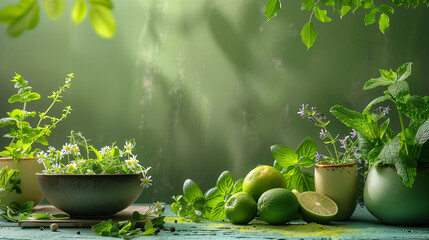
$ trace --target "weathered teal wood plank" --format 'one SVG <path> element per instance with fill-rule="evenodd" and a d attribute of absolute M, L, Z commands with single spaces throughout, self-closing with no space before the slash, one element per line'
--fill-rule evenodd
<path fill-rule="evenodd" d="M 226 221 L 216 222 L 215 223 L 209 222 L 194 223 L 187 219 L 179 218 L 172 213 L 167 205 L 165 228 L 158 235 L 150 236 L 143 236 L 132 238 L 136 239 L 212 239 L 218 240 L 241 239 L 337 239 L 429 239 L 429 226 L 419 227 L 413 227 L 393 226 L 381 224 L 373 217 L 368 212 L 365 208 L 357 207 L 356 211 L 350 221 L 344 222 L 335 222 L 328 226 L 316 224 L 307 224 L 300 220 L 294 220 L 289 224 L 281 226 L 272 226 L 256 220 L 251 222 L 251 224 L 243 226 L 233 225 Z M 76 228 L 60 228 L 58 232 L 53 232 L 46 228 L 42 231 L 37 228 L 29 228 L 23 229 L 12 223 L 7 223 L 2 219 L 0 222 L 0 238 L 7 239 L 104 239 L 117 239 L 119 238 L 102 237 L 97 235 L 87 228 L 78 229 Z M 174 227 L 175 231 L 170 231 L 170 227 Z M 75 231 L 80 230 L 79 236 Z"/>

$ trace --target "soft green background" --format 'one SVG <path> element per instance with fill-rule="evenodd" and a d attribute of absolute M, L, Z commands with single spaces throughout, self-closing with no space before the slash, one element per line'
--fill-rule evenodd
<path fill-rule="evenodd" d="M 224 170 L 230 170 L 236 178 L 243 177 L 257 164 L 272 164 L 273 160 L 269 148 L 273 144 L 282 143 L 294 148 L 307 136 L 317 138 L 319 130 L 296 114 L 300 104 L 307 103 L 325 112 L 330 120 L 329 107 L 335 104 L 342 104 L 360 111 L 379 91 L 363 92 L 363 83 L 372 77 L 379 77 L 378 68 L 395 69 L 405 62 L 414 61 L 412 76 L 409 80 L 412 92 L 422 95 L 428 95 L 429 35 L 427 29 L 429 10 L 422 6 L 415 9 L 397 9 L 391 20 L 391 26 L 384 36 L 375 25 L 365 26 L 362 11 L 347 15 L 342 20 L 333 16 L 333 23 L 314 23 L 319 34 L 315 45 L 308 52 L 300 38 L 300 30 L 308 18 L 308 13 L 300 12 L 300 1 L 283 1 L 283 9 L 273 21 L 266 23 L 263 12 L 265 1 L 233 0 L 168 0 L 123 1 L 113 0 L 115 17 L 117 21 L 117 33 L 113 39 L 106 40 L 96 35 L 87 19 L 79 25 L 73 25 L 70 18 L 72 1 L 68 1 L 64 14 L 56 21 L 49 21 L 42 6 L 40 22 L 36 28 L 16 38 L 7 37 L 5 24 L 0 26 L 0 102 L 2 118 L 12 107 L 5 102 L 15 91 L 10 81 L 16 71 L 29 81 L 34 90 L 46 96 L 62 84 L 66 73 L 73 72 L 76 77 L 63 100 L 74 109 L 70 117 L 58 127 L 49 140 L 58 149 L 66 140 L 71 129 L 83 131 L 93 144 L 100 147 L 115 141 L 122 145 L 125 139 L 136 138 L 138 158 L 143 165 L 150 166 L 154 185 L 142 194 L 140 202 L 164 201 L 171 202 L 170 197 L 181 193 L 184 180 L 190 178 L 196 181 L 204 191 L 213 186 L 219 174 Z M 334 120 L 331 127 L 342 134 L 350 132 Z M 1 0 L 0 8 L 16 1 Z M 2 138 L 1 145 L 8 143 Z"/>

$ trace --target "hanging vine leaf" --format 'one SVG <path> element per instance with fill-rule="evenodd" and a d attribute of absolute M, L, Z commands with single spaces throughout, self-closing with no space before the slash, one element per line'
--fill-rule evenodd
<path fill-rule="evenodd" d="M 268 21 L 276 16 L 277 14 L 281 9 L 281 4 L 280 0 L 268 0 L 265 7 L 265 14 L 267 21 Z"/>
<path fill-rule="evenodd" d="M 389 18 L 386 14 L 382 13 L 379 18 L 379 22 L 378 20 L 379 25 L 379 29 L 384 35 L 385 30 L 389 27 Z"/>
<path fill-rule="evenodd" d="M 98 4 L 94 5 L 92 5 L 92 7 L 90 11 L 90 19 L 93 26 L 97 33 L 101 36 L 106 38 L 110 38 L 113 37 L 116 31 L 116 22 L 113 15 L 110 10 L 109 8 L 104 5 Z"/>
<path fill-rule="evenodd" d="M 324 23 L 331 22 L 331 17 L 330 19 L 327 15 L 327 11 L 325 10 L 321 10 L 319 6 L 317 4 L 315 7 L 315 15 L 318 20 Z"/>
<path fill-rule="evenodd" d="M 375 14 L 379 12 L 379 9 L 377 8 L 373 8 L 367 12 L 364 19 L 365 25 L 370 25 L 374 23 L 375 21 Z"/>
<path fill-rule="evenodd" d="M 307 46 L 307 50 L 314 45 L 315 40 L 316 42 L 317 35 L 317 31 L 316 31 L 312 22 L 307 22 L 303 27 L 301 33 L 303 43 Z"/>
<path fill-rule="evenodd" d="M 72 13 L 72 19 L 74 24 L 78 24 L 82 21 L 83 21 L 87 14 L 87 7 L 84 1 L 82 0 L 77 0 L 73 8 Z"/>
<path fill-rule="evenodd" d="M 39 7 L 38 3 L 34 0 L 31 1 L 21 1 L 27 4 L 28 4 L 22 14 L 16 18 L 11 22 L 7 31 L 10 36 L 17 36 L 19 35 L 27 29 L 31 29 L 35 27 L 37 25 L 39 17 L 38 18 Z"/>
<path fill-rule="evenodd" d="M 45 10 L 49 18 L 53 20 L 57 19 L 60 17 L 64 10 L 64 0 L 43 0 L 42 2 L 45 8 Z"/>

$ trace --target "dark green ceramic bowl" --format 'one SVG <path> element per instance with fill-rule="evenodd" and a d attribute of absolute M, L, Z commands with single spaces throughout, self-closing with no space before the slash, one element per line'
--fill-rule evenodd
<path fill-rule="evenodd" d="M 144 188 L 140 186 L 142 174 L 114 174 L 98 175 L 60 174 L 56 175 L 46 174 L 41 174 L 37 173 L 36 175 L 39 186 L 47 200 L 54 206 L 74 217 L 83 217 L 87 218 L 109 216 L 113 215 L 131 205 L 141 194 Z"/>

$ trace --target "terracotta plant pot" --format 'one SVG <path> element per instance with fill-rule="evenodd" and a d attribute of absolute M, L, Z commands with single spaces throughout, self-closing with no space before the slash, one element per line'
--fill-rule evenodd
<path fill-rule="evenodd" d="M 0 158 L 0 169 L 8 165 L 8 169 L 15 169 L 21 171 L 21 175 L 18 177 L 21 181 L 21 186 L 22 194 L 12 193 L 2 199 L 3 204 L 7 205 L 11 202 L 16 202 L 22 205 L 24 203 L 28 201 L 33 201 L 35 205 L 39 204 L 44 198 L 44 197 L 37 183 L 36 176 L 36 172 L 43 172 L 43 166 L 37 163 L 37 158 L 22 158 L 15 164 L 12 158 Z"/>
<path fill-rule="evenodd" d="M 429 224 L 429 206 L 428 202 L 429 196 L 429 190 L 428 186 L 429 180 L 429 167 L 423 167 L 417 168 L 417 175 L 412 188 L 406 187 L 402 182 L 396 171 L 395 167 L 391 166 L 374 166 L 369 170 L 364 189 L 364 201 L 368 211 L 383 223 L 395 225 L 425 225 Z"/>
<path fill-rule="evenodd" d="M 336 203 L 338 207 L 338 212 L 333 220 L 342 221 L 349 219 L 355 210 L 357 204 L 358 188 L 357 167 L 357 163 L 350 163 L 348 164 L 335 165 L 331 164 L 316 164 L 315 169 L 315 188 L 316 192 L 326 195 Z"/>
<path fill-rule="evenodd" d="M 143 190 L 141 183 L 142 174 L 97 174 L 93 175 L 83 174 L 37 174 L 37 180 L 42 191 L 49 202 L 57 208 L 75 217 L 81 217 L 86 218 L 110 216 L 126 208 L 134 202 L 141 194 Z"/>

